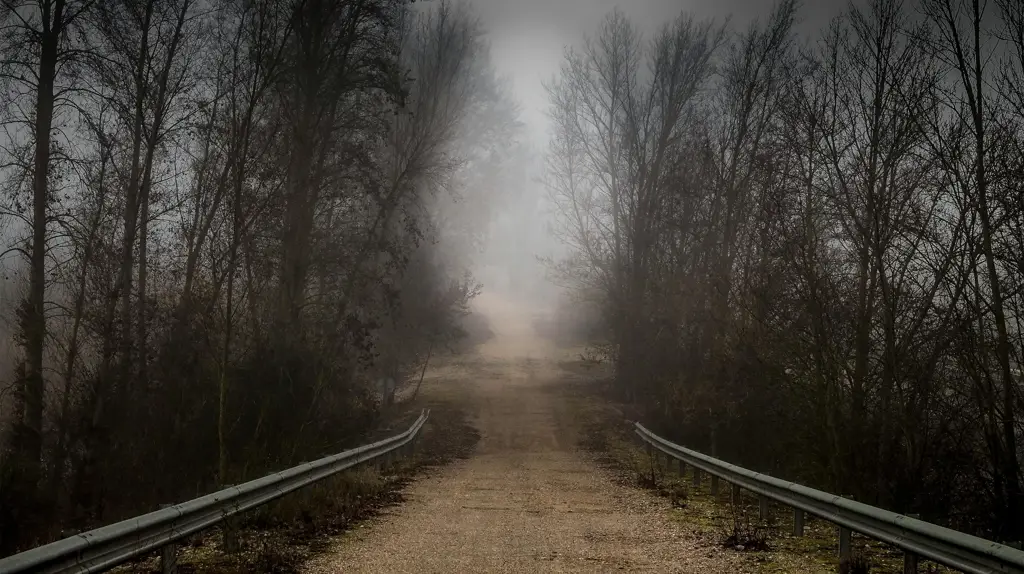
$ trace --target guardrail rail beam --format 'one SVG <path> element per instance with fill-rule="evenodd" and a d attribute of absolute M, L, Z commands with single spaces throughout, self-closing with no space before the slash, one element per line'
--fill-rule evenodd
<path fill-rule="evenodd" d="M 176 546 L 179 541 L 217 525 L 224 526 L 225 550 L 235 545 L 230 539 L 232 518 L 292 492 L 350 468 L 367 463 L 376 463 L 414 442 L 429 416 L 429 410 L 423 410 L 409 429 L 395 436 L 306 463 L 235 486 L 230 486 L 202 497 L 175 505 L 167 505 L 156 511 L 62 539 L 0 560 L 0 574 L 83 574 L 106 571 L 139 556 L 159 551 L 162 572 L 173 572 L 176 567 Z"/>
<path fill-rule="evenodd" d="M 849 556 L 852 532 L 879 540 L 902 550 L 915 567 L 918 560 L 928 560 L 971 574 L 1024 574 L 1024 551 L 923 521 L 913 517 L 899 514 L 743 468 L 673 443 L 651 432 L 639 423 L 634 423 L 635 433 L 647 446 L 679 461 L 681 466 L 693 466 L 693 488 L 699 487 L 702 471 L 733 484 L 733 502 L 737 501 L 740 487 L 759 497 L 761 518 L 766 518 L 769 499 L 794 509 L 794 535 L 802 536 L 806 514 L 829 521 L 839 528 L 839 555 L 844 558 Z"/>

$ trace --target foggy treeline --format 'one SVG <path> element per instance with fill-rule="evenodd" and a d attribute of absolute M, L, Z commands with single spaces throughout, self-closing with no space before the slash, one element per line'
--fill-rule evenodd
<path fill-rule="evenodd" d="M 373 380 L 401 375 L 459 336 L 460 321 L 479 286 L 467 270 L 468 255 L 483 232 L 486 207 L 480 192 L 494 186 L 514 146 L 518 114 L 491 66 L 479 24 L 465 5 L 440 2 L 413 5 L 399 0 L 14 0 L 3 2 L 0 60 L 3 106 L 0 163 L 4 281 L 1 299 L 6 347 L 0 355 L 0 414 L 4 441 L 0 456 L 0 548 L 5 553 L 55 538 L 61 529 L 79 529 L 144 512 L 332 452 L 369 427 L 380 407 Z"/>
<path fill-rule="evenodd" d="M 874 0 L 853 2 L 844 14 L 811 39 L 795 35 L 796 2 L 783 0 L 766 20 L 741 29 L 683 15 L 655 35 L 643 37 L 619 11 L 611 13 L 580 48 L 567 51 L 559 76 L 549 86 L 553 129 L 547 185 L 558 211 L 558 233 L 572 252 L 555 270 L 582 300 L 600 308 L 619 391 L 645 409 L 647 419 L 668 436 L 745 466 L 1001 540 L 1020 540 L 1024 532 L 1022 485 L 1024 390 L 1019 369 L 1024 340 L 1024 13 L 1018 0 Z"/>

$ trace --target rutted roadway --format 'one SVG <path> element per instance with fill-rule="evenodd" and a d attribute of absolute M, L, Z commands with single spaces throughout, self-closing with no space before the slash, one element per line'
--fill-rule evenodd
<path fill-rule="evenodd" d="M 576 447 L 576 432 L 558 392 L 551 388 L 567 375 L 557 365 L 560 353 L 531 333 L 527 314 L 493 297 L 481 299 L 497 337 L 479 350 L 479 355 L 434 369 L 423 384 L 425 393 L 468 393 L 481 439 L 473 454 L 407 487 L 405 503 L 386 512 L 370 524 L 335 541 L 330 551 L 306 565 L 310 573 L 366 573 L 586 572 L 631 571 L 660 572 L 739 572 L 748 569 L 736 558 L 692 536 L 669 519 L 666 502 L 643 491 L 617 485 Z"/>

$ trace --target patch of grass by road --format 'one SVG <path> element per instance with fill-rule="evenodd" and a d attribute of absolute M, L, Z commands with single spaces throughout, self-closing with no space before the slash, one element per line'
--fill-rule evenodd
<path fill-rule="evenodd" d="M 760 520 L 758 500 L 751 494 L 742 492 L 736 505 L 731 500 L 731 486 L 724 481 L 720 482 L 718 496 L 711 495 L 711 478 L 704 474 L 698 487 L 694 486 L 691 468 L 680 476 L 677 464 L 649 454 L 635 438 L 631 421 L 638 417 L 631 407 L 611 398 L 607 373 L 580 359 L 559 365 L 566 371 L 568 381 L 565 387 L 568 401 L 580 428 L 579 443 L 621 484 L 648 489 L 672 501 L 671 519 L 709 543 L 722 546 L 741 553 L 755 571 L 765 574 L 833 573 L 839 570 L 837 526 L 805 515 L 804 537 L 793 536 L 793 515 L 790 509 L 770 502 L 767 520 Z M 857 567 L 848 567 L 848 573 L 899 574 L 903 572 L 902 552 L 883 543 L 855 534 L 851 544 Z M 922 563 L 919 572 L 946 573 L 953 570 Z"/>

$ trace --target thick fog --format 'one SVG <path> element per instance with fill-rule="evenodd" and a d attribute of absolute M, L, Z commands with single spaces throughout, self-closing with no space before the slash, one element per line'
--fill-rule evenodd
<path fill-rule="evenodd" d="M 542 314 L 566 294 L 551 277 L 550 266 L 567 253 L 552 231 L 552 207 L 542 180 L 550 137 L 549 113 L 550 99 L 545 87 L 556 77 L 563 63 L 566 49 L 581 46 L 586 36 L 593 36 L 603 18 L 613 10 L 620 10 L 645 34 L 650 35 L 685 11 L 699 18 L 712 18 L 721 23 L 729 22 L 732 32 L 742 32 L 752 21 L 765 19 L 772 9 L 772 3 L 758 0 L 727 0 L 715 2 L 683 2 L 668 0 L 469 0 L 470 4 L 482 22 L 490 48 L 491 59 L 498 75 L 507 80 L 512 97 L 519 107 L 526 170 L 509 175 L 505 188 L 495 196 L 487 240 L 475 259 L 475 274 L 484 286 L 483 302 L 492 295 L 516 300 L 524 307 Z M 838 0 L 805 3 L 799 10 L 796 28 L 812 36 L 840 12 L 845 3 Z"/>
<path fill-rule="evenodd" d="M 460 370 L 465 386 L 446 374 L 425 385 L 468 394 L 462 408 L 551 408 L 556 381 L 628 413 L 671 439 L 751 469 L 998 540 L 1024 540 L 1024 201 L 1024 22 L 1020 0 L 416 0 L 27 0 L 0 4 L 0 480 L 0 555 L 268 474 L 355 444 L 382 428 L 382 418 L 447 401 L 417 393 L 431 368 Z M 521 431 L 514 409 L 502 411 L 509 438 Z"/>

